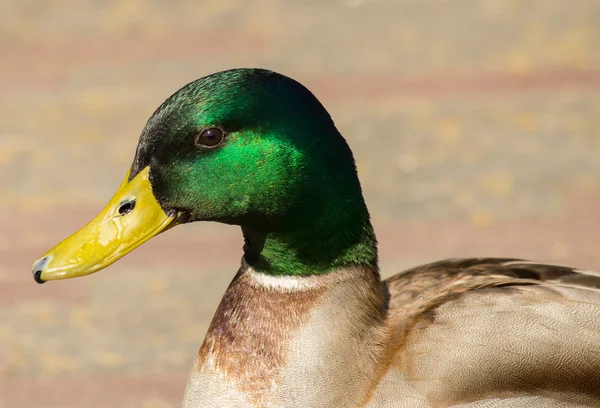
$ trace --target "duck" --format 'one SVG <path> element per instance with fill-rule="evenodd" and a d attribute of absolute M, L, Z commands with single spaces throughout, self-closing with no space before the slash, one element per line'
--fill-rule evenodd
<path fill-rule="evenodd" d="M 384 280 L 380 277 L 376 237 L 363 196 L 352 151 L 323 105 L 305 86 L 286 76 L 269 70 L 244 68 L 217 72 L 186 84 L 157 108 L 143 128 L 131 166 L 113 198 L 96 218 L 33 262 L 33 278 L 39 283 L 88 275 L 106 267 L 155 236 L 181 224 L 205 220 L 240 226 L 244 242 L 240 266 L 217 308 L 205 338 L 196 355 L 183 398 L 182 407 L 308 407 L 331 408 L 349 407 L 474 408 L 505 407 L 600 407 L 600 272 L 509 258 L 454 258 L 415 267 Z"/>

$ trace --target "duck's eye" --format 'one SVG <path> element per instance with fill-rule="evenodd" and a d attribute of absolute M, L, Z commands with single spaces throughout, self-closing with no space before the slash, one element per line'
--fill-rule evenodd
<path fill-rule="evenodd" d="M 215 147 L 219 145 L 222 141 L 224 137 L 224 133 L 221 129 L 217 128 L 210 128 L 205 130 L 198 134 L 195 141 L 196 145 L 204 147 Z"/>

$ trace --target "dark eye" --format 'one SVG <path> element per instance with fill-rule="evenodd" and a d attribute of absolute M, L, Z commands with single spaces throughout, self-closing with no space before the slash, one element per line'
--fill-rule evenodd
<path fill-rule="evenodd" d="M 196 138 L 196 145 L 206 147 L 214 147 L 220 144 L 224 137 L 224 133 L 221 129 L 217 128 L 210 128 L 201 132 Z"/>

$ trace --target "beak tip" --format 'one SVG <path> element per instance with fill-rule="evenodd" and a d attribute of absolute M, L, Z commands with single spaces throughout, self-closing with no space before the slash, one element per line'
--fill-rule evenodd
<path fill-rule="evenodd" d="M 38 284 L 42 284 L 46 282 L 42 279 L 41 278 L 42 271 L 40 270 L 34 270 L 33 274 L 34 278 L 34 279 Z"/>
<path fill-rule="evenodd" d="M 43 269 L 49 261 L 50 257 L 46 256 L 36 261 L 33 267 L 33 275 L 34 279 L 37 283 L 41 284 L 46 282 L 41 277 Z"/>

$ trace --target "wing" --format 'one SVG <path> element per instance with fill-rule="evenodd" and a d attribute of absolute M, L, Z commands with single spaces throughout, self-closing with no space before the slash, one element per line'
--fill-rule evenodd
<path fill-rule="evenodd" d="M 556 406 L 578 404 L 586 406 L 600 406 L 600 274 L 561 266 L 546 265 L 514 259 L 452 259 L 411 269 L 387 281 L 390 297 L 390 326 L 396 333 L 396 349 L 393 355 L 392 369 L 400 372 L 410 391 L 429 406 L 445 406 L 463 403 L 465 407 L 522 406 Z"/>

